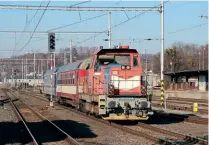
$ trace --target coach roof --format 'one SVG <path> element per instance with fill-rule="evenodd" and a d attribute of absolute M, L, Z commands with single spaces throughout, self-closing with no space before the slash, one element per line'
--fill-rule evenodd
<path fill-rule="evenodd" d="M 59 68 L 57 72 L 59 72 L 57 73 L 67 71 L 74 70 L 78 69 L 80 65 L 83 61 L 83 60 L 79 61 L 78 61 L 64 65 L 60 67 Z"/>

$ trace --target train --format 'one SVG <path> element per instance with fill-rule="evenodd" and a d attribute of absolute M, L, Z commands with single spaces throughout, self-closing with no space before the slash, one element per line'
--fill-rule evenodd
<path fill-rule="evenodd" d="M 97 51 L 90 57 L 86 59 L 67 64 L 59 67 L 52 70 L 48 70 L 44 73 L 43 84 L 43 93 L 47 96 L 52 95 L 55 101 L 61 104 L 69 104 L 75 107 L 80 111 L 88 113 L 93 114 L 100 117 L 105 120 L 147 120 L 153 113 L 151 101 L 147 92 L 146 88 L 142 84 L 142 64 L 140 61 L 140 55 L 136 49 L 130 49 L 129 46 L 120 46 L 119 48 L 109 49 L 101 49 Z M 51 75 L 53 76 L 51 79 Z"/>

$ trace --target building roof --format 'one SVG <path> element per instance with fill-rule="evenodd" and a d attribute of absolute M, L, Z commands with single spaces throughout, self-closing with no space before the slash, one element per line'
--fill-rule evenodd
<path fill-rule="evenodd" d="M 193 75 L 204 74 L 208 74 L 208 70 L 181 70 L 183 71 L 173 72 L 165 72 L 164 75 L 169 75 L 167 76 L 176 75 Z"/>

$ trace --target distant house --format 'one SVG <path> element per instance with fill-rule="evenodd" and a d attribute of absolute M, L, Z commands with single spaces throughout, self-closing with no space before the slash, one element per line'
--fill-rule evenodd
<path fill-rule="evenodd" d="M 151 70 L 147 72 L 147 85 L 153 87 L 161 85 L 160 84 L 160 75 L 156 74 L 154 74 Z M 142 85 L 145 86 L 146 78 L 146 69 L 143 74 L 142 81 Z"/>
<path fill-rule="evenodd" d="M 38 75 L 35 76 L 35 80 L 33 75 L 27 75 L 25 78 L 25 76 L 23 77 L 20 75 L 17 76 L 12 76 L 9 78 L 7 80 L 8 83 L 13 86 L 18 85 L 18 86 L 22 84 L 23 83 L 25 83 L 29 85 L 30 86 L 35 86 L 33 85 L 37 86 L 41 86 L 43 84 L 43 80 L 42 76 Z"/>
<path fill-rule="evenodd" d="M 202 91 L 207 91 L 208 89 L 208 70 L 183 70 L 185 71 L 174 72 L 176 73 L 170 72 L 168 72 L 164 74 L 165 76 L 169 78 L 168 81 L 168 87 L 166 88 L 173 90 L 186 90 L 194 89 Z"/>

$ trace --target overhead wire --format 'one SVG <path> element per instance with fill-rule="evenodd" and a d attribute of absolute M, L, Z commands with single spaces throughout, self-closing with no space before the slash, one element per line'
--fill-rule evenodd
<path fill-rule="evenodd" d="M 60 29 L 71 26 L 77 24 L 92 20 L 98 18 L 102 17 L 103 16 L 107 15 L 107 13 L 103 14 L 105 13 L 92 17 L 82 20 L 81 19 L 80 13 L 79 15 L 80 19 L 81 20 L 70 24 L 69 24 L 61 26 L 48 30 L 47 32 L 53 31 L 59 29 Z M 112 6 L 117 5 L 122 2 L 121 0 L 117 2 L 115 2 L 117 3 L 112 5 Z M 90 2 L 91 0 L 87 1 L 85 2 Z"/>
<path fill-rule="evenodd" d="M 30 42 L 33 36 L 41 21 L 47 9 L 47 8 L 49 5 L 51 1 L 52 0 L 49 0 L 45 9 L 44 10 L 44 11 L 41 16 L 41 17 L 38 22 L 31 36 L 28 41 L 18 52 L 19 52 L 25 48 Z"/>
<path fill-rule="evenodd" d="M 39 10 L 38 8 L 35 13 L 32 17 L 28 22 L 29 25 L 33 19 L 34 19 L 37 14 Z M 41 4 L 38 6 L 41 7 L 44 1 L 45 0 L 42 0 Z"/>
<path fill-rule="evenodd" d="M 89 0 L 87 1 L 86 1 L 74 4 L 69 6 L 68 8 L 71 7 L 78 5 L 79 5 L 90 2 L 93 0 Z"/>
<path fill-rule="evenodd" d="M 26 21 L 23 32 L 21 35 L 21 36 L 17 43 L 15 44 L 16 46 L 17 47 L 19 43 L 22 39 L 23 35 L 26 30 L 26 28 L 31 22 L 35 17 L 37 14 L 39 10 L 38 8 L 35 13 L 29 21 L 28 21 L 27 17 L 28 18 L 27 16 L 29 15 L 26 15 Z M 42 0 L 41 5 L 40 3 L 39 7 L 42 6 L 42 5 L 44 1 L 45 0 Z"/>
<path fill-rule="evenodd" d="M 97 18 L 101 17 L 105 15 L 108 15 L 106 14 L 101 14 L 103 15 L 98 15 L 90 18 L 79 21 L 69 24 L 62 26 L 51 29 L 46 32 L 48 32 L 52 31 L 63 28 L 77 24 L 91 20 Z"/>
<path fill-rule="evenodd" d="M 150 9 L 143 12 L 139 14 L 132 17 L 128 17 L 130 18 L 120 23 L 115 25 L 116 26 L 114 26 L 109 29 L 113 29 L 131 20 L 135 19 L 135 18 L 140 16 L 146 13 L 152 9 L 160 6 L 161 6 L 161 4 L 156 6 L 155 6 L 152 8 L 150 8 Z M 91 40 L 91 39 L 100 35 L 103 33 L 108 31 L 108 29 L 104 31 L 102 31 L 99 33 L 93 36 L 83 40 L 83 41 L 80 42 L 75 45 L 76 46 L 89 40 Z M 164 4 L 170 1 L 168 0 L 162 3 L 164 3 Z"/>
<path fill-rule="evenodd" d="M 199 24 L 188 28 L 180 29 L 182 30 L 177 30 L 173 32 L 169 32 L 168 34 L 172 34 L 184 31 L 193 29 L 199 27 L 203 26 L 209 23 L 202 23 L 204 24 Z"/>
<path fill-rule="evenodd" d="M 18 51 L 20 52 L 22 50 L 30 43 L 33 36 L 35 32 L 43 17 L 47 9 L 47 8 L 49 5 L 51 1 L 52 0 L 49 0 L 45 9 L 44 10 L 44 11 L 41 16 L 41 17 L 38 22 L 38 23 L 35 28 L 30 38 L 29 37 L 29 41 Z M 90 0 L 82 2 L 75 4 L 74 4 L 70 6 L 68 7 L 70 7 L 78 5 L 92 1 Z M 38 8 L 36 12 L 34 15 L 31 20 L 34 18 L 38 11 Z M 41 6 L 43 4 L 44 0 L 43 0 L 40 5 Z"/>

